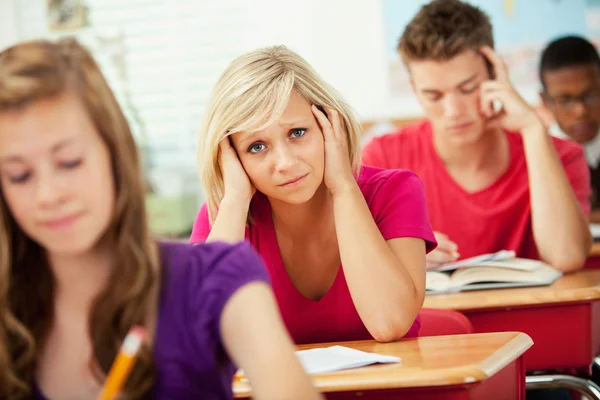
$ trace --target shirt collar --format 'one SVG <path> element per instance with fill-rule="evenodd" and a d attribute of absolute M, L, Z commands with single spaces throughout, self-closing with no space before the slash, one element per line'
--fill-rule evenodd
<path fill-rule="evenodd" d="M 596 137 L 589 142 L 583 145 L 586 158 L 588 165 L 593 168 L 597 168 L 600 163 L 600 132 Z M 572 140 L 568 135 L 561 130 L 557 123 L 554 123 L 549 129 L 550 135 L 563 139 L 568 140 Z"/>

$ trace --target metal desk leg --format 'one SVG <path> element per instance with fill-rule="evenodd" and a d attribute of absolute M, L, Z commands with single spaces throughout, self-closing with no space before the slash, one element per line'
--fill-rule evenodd
<path fill-rule="evenodd" d="M 592 399 L 600 400 L 600 386 L 589 380 L 568 375 L 556 374 L 552 375 L 542 375 L 526 376 L 526 390 L 535 389 L 564 388 L 574 390 L 591 398 Z"/>

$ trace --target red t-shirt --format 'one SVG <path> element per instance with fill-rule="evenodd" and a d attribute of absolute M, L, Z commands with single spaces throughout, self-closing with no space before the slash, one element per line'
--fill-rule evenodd
<path fill-rule="evenodd" d="M 424 185 L 429 217 L 434 230 L 445 234 L 458 245 L 458 250 L 462 258 L 503 250 L 514 250 L 519 257 L 537 259 L 538 255 L 532 232 L 530 195 L 525 154 L 521 135 L 513 132 L 506 132 L 510 148 L 510 163 L 508 169 L 489 187 L 470 193 L 457 184 L 447 171 L 434 146 L 431 123 L 427 121 L 408 126 L 398 132 L 374 138 L 363 150 L 363 164 L 392 169 L 399 168 L 412 170 L 420 177 Z M 573 142 L 552 138 L 553 142 L 575 194 L 584 212 L 588 215 L 590 210 L 589 200 L 590 194 L 589 173 L 582 147 Z"/>
<path fill-rule="evenodd" d="M 268 270 L 276 298 L 285 324 L 295 343 L 307 343 L 372 339 L 357 312 L 352 300 L 342 266 L 328 292 L 317 302 L 303 296 L 294 286 L 285 268 L 279 249 L 273 223 L 269 200 L 261 193 L 257 192 L 251 203 L 251 212 L 253 222 L 246 231 L 246 237 L 263 258 Z M 422 183 L 416 175 L 409 171 L 390 171 L 367 167 L 362 167 L 358 183 L 376 223 L 385 240 L 402 237 L 414 237 L 424 239 L 427 243 L 427 252 L 435 248 L 435 240 L 427 215 Z M 210 231 L 206 203 L 201 209 L 195 222 L 190 242 L 204 242 L 208 236 Z M 417 336 L 420 326 L 420 318 L 418 318 L 405 336 Z"/>

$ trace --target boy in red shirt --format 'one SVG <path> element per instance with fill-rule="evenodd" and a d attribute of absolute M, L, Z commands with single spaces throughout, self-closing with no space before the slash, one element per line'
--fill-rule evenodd
<path fill-rule="evenodd" d="M 582 148 L 578 144 L 550 137 L 536 113 L 519 95 L 510 83 L 505 64 L 493 50 L 492 26 L 486 14 L 476 7 L 457 0 L 435 0 L 423 7 L 407 26 L 398 44 L 398 50 L 410 73 L 412 87 L 428 118 L 426 122 L 409 126 L 397 132 L 373 139 L 363 150 L 363 164 L 392 169 L 412 169 L 424 182 L 429 216 L 439 247 L 427 255 L 427 268 L 458 259 L 506 249 L 515 251 L 521 257 L 542 259 L 560 271 L 572 271 L 583 267 L 591 244 L 587 218 L 589 211 L 589 173 Z"/>

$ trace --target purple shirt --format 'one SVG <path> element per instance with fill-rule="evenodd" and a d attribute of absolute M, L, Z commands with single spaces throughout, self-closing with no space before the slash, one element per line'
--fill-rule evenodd
<path fill-rule="evenodd" d="M 220 329 L 220 317 L 225 305 L 232 295 L 245 284 L 255 281 L 268 282 L 267 272 L 259 258 L 248 243 L 232 245 L 217 243 L 194 245 L 179 243 L 161 243 L 164 271 L 154 354 L 157 371 L 153 397 L 160 400 L 200 399 L 233 399 L 232 380 L 235 368 L 223 348 Z M 47 400 L 37 389 L 35 399 Z"/>

